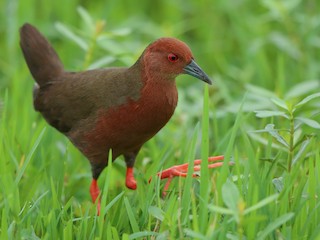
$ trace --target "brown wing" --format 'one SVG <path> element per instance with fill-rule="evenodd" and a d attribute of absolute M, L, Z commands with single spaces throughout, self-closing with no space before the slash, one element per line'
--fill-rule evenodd
<path fill-rule="evenodd" d="M 94 70 L 84 72 L 74 73 L 67 73 L 63 74 L 55 81 L 50 82 L 40 88 L 34 91 L 34 106 L 37 111 L 41 112 L 47 122 L 61 132 L 65 133 L 69 132 L 72 128 L 77 127 L 80 122 L 93 116 L 100 110 L 104 110 L 124 104 L 130 99 L 136 100 L 139 98 L 142 85 L 141 78 L 136 75 L 140 72 L 129 68 L 112 68 L 108 69 Z M 81 126 L 84 128 L 88 126 Z"/>

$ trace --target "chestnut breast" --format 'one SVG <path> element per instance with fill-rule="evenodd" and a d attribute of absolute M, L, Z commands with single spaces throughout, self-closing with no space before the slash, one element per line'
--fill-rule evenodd
<path fill-rule="evenodd" d="M 106 110 L 102 109 L 98 111 L 94 128 L 87 133 L 85 137 L 86 141 L 90 146 L 88 149 L 92 151 L 95 149 L 100 149 L 105 152 L 108 149 L 112 148 L 115 155 L 118 155 L 137 150 L 144 143 L 152 137 L 166 124 L 173 114 L 178 100 L 177 90 L 174 81 L 166 81 L 162 82 L 153 82 L 145 83 L 145 86 L 141 90 L 140 98 L 136 101 L 128 98 L 125 104 Z"/>

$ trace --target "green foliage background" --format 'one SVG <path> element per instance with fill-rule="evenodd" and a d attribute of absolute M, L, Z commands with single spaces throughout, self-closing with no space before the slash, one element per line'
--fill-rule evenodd
<path fill-rule="evenodd" d="M 0 239 L 235 239 L 320 239 L 319 183 L 320 73 L 320 6 L 316 0 L 252 0 L 230 1 L 219 0 L 183 1 L 87 1 L 1 0 L 0 5 L 0 187 Z M 91 178 L 89 163 L 63 136 L 47 125 L 40 115 L 33 110 L 32 101 L 33 83 L 19 48 L 19 27 L 26 22 L 33 24 L 50 40 L 68 70 L 81 70 L 98 67 L 131 66 L 147 45 L 158 37 L 169 36 L 176 37 L 189 44 L 198 63 L 214 81 L 213 86 L 205 87 L 203 83 L 188 76 L 178 76 L 179 105 L 173 118 L 161 132 L 144 146 L 138 157 L 135 171 L 139 186 L 137 191 L 126 190 L 124 184 L 125 166 L 122 159 L 115 161 L 99 179 L 99 185 L 104 189 L 102 214 L 97 218 L 88 191 Z M 228 163 L 231 159 L 235 164 L 231 168 L 227 164 L 216 170 L 202 170 L 198 179 L 187 178 L 174 180 L 166 199 L 160 196 L 164 183 L 159 181 L 147 183 L 149 178 L 162 169 L 198 158 L 205 158 L 209 155 L 224 154 Z"/>

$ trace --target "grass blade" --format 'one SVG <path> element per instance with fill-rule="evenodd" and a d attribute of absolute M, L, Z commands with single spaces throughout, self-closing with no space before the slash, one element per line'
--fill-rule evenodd
<path fill-rule="evenodd" d="M 139 228 L 139 226 L 135 218 L 135 213 L 134 215 L 133 210 L 129 202 L 127 197 L 125 197 L 124 200 L 125 205 L 127 212 L 130 223 L 132 230 L 132 232 L 136 233 L 140 231 Z"/>
<path fill-rule="evenodd" d="M 270 234 L 283 224 L 285 223 L 294 217 L 294 213 L 287 213 L 272 221 L 263 231 L 258 234 L 258 236 L 257 240 L 263 240 Z"/>
<path fill-rule="evenodd" d="M 18 185 L 27 167 L 31 160 L 33 155 L 39 144 L 45 132 L 46 128 L 44 128 L 39 135 L 36 140 L 33 146 L 27 156 L 23 165 L 19 171 L 18 172 L 17 176 L 15 180 L 15 183 Z"/>
<path fill-rule="evenodd" d="M 200 203 L 199 210 L 199 214 L 201 217 L 199 222 L 200 224 L 200 229 L 203 234 L 207 230 L 208 220 L 207 222 L 208 215 L 207 206 L 209 195 L 208 186 L 209 188 L 209 180 L 208 161 L 205 160 L 208 159 L 209 143 L 209 105 L 208 107 L 209 98 L 208 87 L 206 86 L 205 85 L 204 90 L 203 110 L 202 123 L 202 132 L 201 153 L 201 157 L 203 161 L 201 163 L 200 192 L 200 196 L 202 200 Z"/>

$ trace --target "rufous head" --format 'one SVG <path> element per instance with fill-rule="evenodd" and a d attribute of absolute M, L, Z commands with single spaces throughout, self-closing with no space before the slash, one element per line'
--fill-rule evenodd
<path fill-rule="evenodd" d="M 160 38 L 154 42 L 149 45 L 143 53 L 141 61 L 142 61 L 146 71 L 153 74 L 162 75 L 166 78 L 170 79 L 174 78 L 180 74 L 188 74 L 201 80 L 211 85 L 211 81 L 205 72 L 198 66 L 194 60 L 193 55 L 189 47 L 183 42 L 177 39 L 173 38 Z"/>

